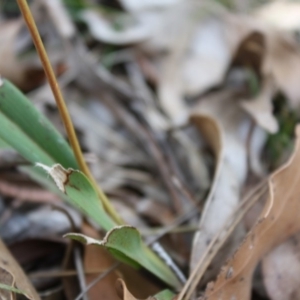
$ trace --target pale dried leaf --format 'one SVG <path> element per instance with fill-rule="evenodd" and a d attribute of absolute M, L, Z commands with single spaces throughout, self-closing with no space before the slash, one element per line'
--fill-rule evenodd
<path fill-rule="evenodd" d="M 193 269 L 199 259 L 204 253 L 210 242 L 218 232 L 222 230 L 237 208 L 240 197 L 240 192 L 246 176 L 247 170 L 246 144 L 247 134 L 250 128 L 250 121 L 245 114 L 238 106 L 234 100 L 234 93 L 223 91 L 218 94 L 210 96 L 200 102 L 199 106 L 194 110 L 191 116 L 192 120 L 203 134 L 207 137 L 209 142 L 212 147 L 216 157 L 216 167 L 213 184 L 202 214 L 199 226 L 200 230 L 195 235 L 192 252 L 191 263 L 191 269 Z M 222 255 L 217 260 L 212 271 L 215 273 L 231 251 L 238 241 L 233 239 L 226 251 L 222 251 Z"/>
<path fill-rule="evenodd" d="M 179 123 L 185 118 L 187 111 L 187 106 L 184 101 L 183 96 L 183 83 L 181 71 L 181 62 L 185 52 L 191 31 L 191 28 L 187 28 L 186 25 L 179 33 L 176 43 L 174 45 L 174 49 L 164 60 L 161 67 L 162 69 L 160 78 L 158 86 L 158 97 L 163 108 L 165 112 L 171 120 Z M 186 30 L 187 34 L 183 34 Z"/>
<path fill-rule="evenodd" d="M 190 40 L 182 64 L 182 73 L 184 89 L 184 93 L 190 96 L 201 93 L 211 87 L 221 83 L 230 62 L 232 54 L 231 49 L 225 34 L 225 29 L 226 25 L 222 19 L 212 17 L 198 25 L 193 35 Z"/>
<path fill-rule="evenodd" d="M 40 167 L 46 171 L 53 179 L 58 188 L 61 192 L 65 193 L 65 185 L 68 180 L 68 176 L 71 172 L 71 170 L 67 170 L 63 168 L 60 164 L 56 164 L 51 167 L 49 167 L 45 165 L 40 163 L 36 163 L 36 166 Z"/>

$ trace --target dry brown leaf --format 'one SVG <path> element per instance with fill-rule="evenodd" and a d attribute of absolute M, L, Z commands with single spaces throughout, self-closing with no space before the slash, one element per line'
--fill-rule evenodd
<path fill-rule="evenodd" d="M 300 272 L 300 237 L 299 233 L 295 236 L 294 236 L 284 243 L 280 245 L 271 252 L 265 256 L 262 262 L 262 267 L 264 283 L 270 299 L 275 300 L 280 300 L 284 299 L 287 300 L 300 299 L 300 288 L 299 284 Z"/>
<path fill-rule="evenodd" d="M 253 99 L 245 100 L 241 101 L 241 105 L 245 111 L 249 113 L 260 127 L 271 133 L 276 133 L 278 130 L 278 123 L 276 119 L 273 114 L 273 108 L 272 101 L 274 96 L 276 92 L 276 88 L 274 83 L 271 78 L 265 78 L 261 90 L 257 97 Z"/>
<path fill-rule="evenodd" d="M 265 206 L 256 224 L 249 233 L 245 240 L 235 254 L 222 269 L 215 283 L 208 284 L 205 295 L 200 299 L 210 300 L 223 298 L 224 299 L 250 299 L 252 279 L 253 272 L 259 260 L 268 252 L 277 245 L 300 230 L 300 220 L 298 215 L 300 207 L 300 198 L 299 200 L 300 188 L 299 184 L 300 174 L 299 166 L 300 160 L 300 126 L 298 125 L 296 129 L 297 138 L 294 153 L 288 162 L 278 170 L 271 175 L 269 181 L 269 196 Z"/>
<path fill-rule="evenodd" d="M 10 253 L 0 238 L 0 279 L 1 283 L 7 284 L 12 286 L 24 292 L 25 296 L 29 299 L 34 300 L 39 300 L 40 298 L 36 291 L 21 268 L 17 262 Z M 0 289 L 0 298 L 6 300 L 12 299 L 11 296 L 11 292 L 4 292 Z"/>
<path fill-rule="evenodd" d="M 191 261 L 191 269 L 193 269 L 199 259 L 203 254 L 211 241 L 215 236 L 225 225 L 232 216 L 239 203 L 241 188 L 246 176 L 247 170 L 246 145 L 246 141 L 250 127 L 250 120 L 237 104 L 234 100 L 234 93 L 221 91 L 221 92 L 208 97 L 200 102 L 199 106 L 192 112 L 191 119 L 205 136 L 212 147 L 216 157 L 216 169 L 213 184 L 202 214 L 199 226 L 200 230 L 195 235 L 193 246 Z M 234 248 L 240 241 L 238 231 L 237 233 L 222 252 L 216 259 L 211 270 L 210 276 L 214 276 L 220 267 L 231 253 Z"/>

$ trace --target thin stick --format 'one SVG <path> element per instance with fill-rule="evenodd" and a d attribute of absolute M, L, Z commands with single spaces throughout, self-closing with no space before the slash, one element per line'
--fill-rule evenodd
<path fill-rule="evenodd" d="M 26 0 L 17 0 L 20 9 L 22 13 L 24 19 L 30 32 L 37 51 L 40 58 L 46 75 L 52 91 L 60 114 L 66 130 L 69 141 L 80 169 L 93 183 L 97 190 L 104 207 L 110 215 L 118 224 L 122 224 L 122 221 L 103 192 L 97 184 L 90 171 L 83 157 L 82 153 L 74 128 L 73 124 L 64 100 L 55 75 L 47 54 L 31 12 Z"/>
<path fill-rule="evenodd" d="M 74 256 L 75 266 L 77 271 L 77 275 L 79 283 L 81 290 L 86 290 L 86 279 L 84 273 L 84 269 L 79 248 L 80 247 L 76 247 L 74 250 Z M 89 300 L 88 294 L 84 293 L 82 298 L 84 299 L 82 300 Z"/>

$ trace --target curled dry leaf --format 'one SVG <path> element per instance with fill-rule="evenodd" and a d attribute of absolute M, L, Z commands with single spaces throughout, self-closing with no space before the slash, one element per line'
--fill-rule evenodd
<path fill-rule="evenodd" d="M 247 170 L 246 149 L 246 140 L 250 126 L 249 118 L 245 114 L 238 106 L 234 100 L 234 94 L 231 92 L 223 92 L 214 95 L 203 100 L 191 115 L 191 119 L 208 140 L 216 156 L 216 167 L 213 185 L 205 205 L 199 226 L 200 230 L 195 235 L 192 252 L 191 263 L 191 269 L 195 266 L 200 257 L 202 256 L 210 242 L 218 232 L 222 230 L 226 223 L 231 218 L 238 205 L 240 197 L 240 190 L 245 179 Z M 210 276 L 214 275 L 232 252 L 236 244 L 240 242 L 237 234 L 237 240 L 233 239 L 229 242 L 226 248 L 222 250 L 222 255 L 215 259 Z"/>
<path fill-rule="evenodd" d="M 39 300 L 40 298 L 36 291 L 21 268 L 17 262 L 10 253 L 0 238 L 0 282 L 6 285 L 10 286 L 19 290 L 23 292 L 27 299 L 34 300 Z M 14 299 L 11 292 L 7 290 L 0 289 L 0 298 L 5 300 L 9 300 Z"/>
<path fill-rule="evenodd" d="M 299 285 L 300 271 L 300 237 L 299 233 L 295 236 L 294 236 L 284 243 L 280 245 L 271 252 L 265 256 L 262 262 L 262 266 L 264 283 L 270 299 L 275 300 L 280 300 L 284 299 L 287 300 L 300 299 L 300 289 Z"/>
<path fill-rule="evenodd" d="M 288 162 L 278 170 L 271 175 L 269 181 L 269 196 L 265 206 L 256 224 L 249 233 L 240 247 L 235 254 L 222 269 L 215 283 L 209 284 L 204 295 L 201 299 L 211 300 L 223 298 L 224 299 L 250 299 L 252 278 L 254 270 L 259 260 L 274 247 L 300 230 L 300 221 L 299 217 L 300 201 L 299 197 L 300 193 L 300 185 L 299 187 L 300 173 L 299 167 L 300 161 L 300 126 L 298 125 L 296 129 L 297 138 L 294 153 Z"/>
<path fill-rule="evenodd" d="M 270 77 L 274 79 L 275 84 L 275 88 L 280 90 L 285 94 L 289 101 L 291 106 L 295 107 L 299 106 L 300 96 L 300 89 L 298 84 L 300 60 L 300 51 L 295 36 L 290 32 L 277 30 L 269 26 L 264 19 L 258 16 L 250 18 L 230 15 L 227 19 L 228 31 L 227 36 L 230 45 L 237 47 L 245 37 L 254 33 L 261 35 L 265 41 L 265 48 L 262 63 L 258 70 L 262 75 L 264 77 L 268 78 Z M 244 60 L 244 65 L 247 65 L 247 56 Z M 253 45 L 250 44 L 250 50 Z"/>

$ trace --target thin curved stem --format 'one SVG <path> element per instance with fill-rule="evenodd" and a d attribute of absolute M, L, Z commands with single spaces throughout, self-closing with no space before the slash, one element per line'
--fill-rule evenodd
<path fill-rule="evenodd" d="M 119 224 L 123 223 L 121 219 L 118 215 L 106 196 L 96 182 L 89 169 L 84 159 L 74 128 L 73 124 L 60 89 L 55 75 L 39 33 L 31 12 L 26 0 L 17 0 L 20 9 L 27 26 L 30 32 L 35 46 L 42 63 L 43 67 L 52 91 L 62 120 L 67 133 L 68 138 L 78 164 L 80 169 L 93 183 L 98 192 L 99 197 L 103 205 L 106 210 L 115 221 Z"/>

